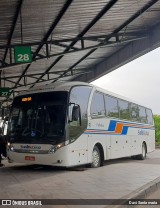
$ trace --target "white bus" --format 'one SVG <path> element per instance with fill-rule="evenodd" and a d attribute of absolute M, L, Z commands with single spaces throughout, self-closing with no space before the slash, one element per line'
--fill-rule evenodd
<path fill-rule="evenodd" d="M 86 164 L 90 164 L 92 168 L 102 166 L 105 160 L 131 156 L 138 159 L 145 159 L 147 153 L 152 152 L 155 148 L 155 132 L 152 111 L 127 99 L 89 84 L 81 82 L 64 82 L 33 88 L 24 93 L 20 94 L 14 98 L 11 109 L 8 128 L 8 158 L 9 162 L 25 163 L 30 164 L 38 164 L 69 167 Z"/>

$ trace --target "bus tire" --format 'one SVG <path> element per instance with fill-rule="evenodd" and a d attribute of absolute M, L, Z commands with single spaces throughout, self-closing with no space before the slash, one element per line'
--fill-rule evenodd
<path fill-rule="evenodd" d="M 141 160 L 145 160 L 146 159 L 146 155 L 147 151 L 146 145 L 143 141 L 142 146 L 142 154 L 139 155 L 138 154 L 137 159 Z"/>
<path fill-rule="evenodd" d="M 101 156 L 99 148 L 96 146 L 94 146 L 92 153 L 92 159 L 91 168 L 97 168 L 101 166 Z"/>

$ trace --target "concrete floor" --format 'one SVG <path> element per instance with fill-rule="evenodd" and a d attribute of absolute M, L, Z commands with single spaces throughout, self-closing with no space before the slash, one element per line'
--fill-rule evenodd
<path fill-rule="evenodd" d="M 133 194 L 140 188 L 159 177 L 160 177 L 160 149 L 148 154 L 146 161 L 131 160 L 131 158 L 127 158 L 110 161 L 107 161 L 104 166 L 96 169 L 78 168 L 67 169 L 44 166 L 27 165 L 17 164 L 9 164 L 4 159 L 3 163 L 6 165 L 0 169 L 0 199 L 48 199 L 117 199 L 126 198 Z M 77 205 L 67 205 L 64 204 L 60 205 L 51 205 L 47 207 L 62 208 L 67 208 L 74 207 L 78 208 L 83 206 Z M 106 207 L 106 205 L 86 206 L 83 207 Z M 13 206 L 17 208 L 21 206 Z"/>

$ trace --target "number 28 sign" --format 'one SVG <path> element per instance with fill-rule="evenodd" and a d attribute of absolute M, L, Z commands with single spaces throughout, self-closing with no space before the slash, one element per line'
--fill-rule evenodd
<path fill-rule="evenodd" d="M 15 47 L 14 48 L 14 55 L 15 63 L 28 63 L 32 62 L 31 49 L 31 47 L 29 46 L 17 46 Z"/>

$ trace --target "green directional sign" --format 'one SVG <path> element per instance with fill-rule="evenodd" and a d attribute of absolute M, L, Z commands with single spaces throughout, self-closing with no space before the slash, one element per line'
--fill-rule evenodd
<path fill-rule="evenodd" d="M 9 90 L 11 89 L 7 88 L 0 88 L 0 97 L 6 97 L 10 95 L 10 91 Z"/>
<path fill-rule="evenodd" d="M 32 62 L 31 47 L 29 46 L 18 46 L 14 47 L 14 55 L 15 63 L 28 63 Z"/>

